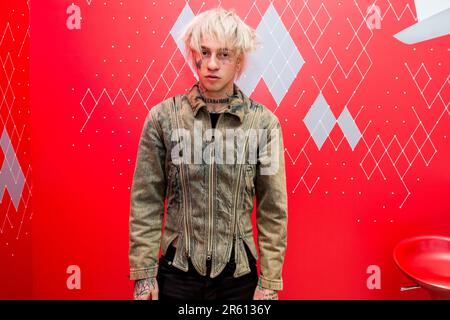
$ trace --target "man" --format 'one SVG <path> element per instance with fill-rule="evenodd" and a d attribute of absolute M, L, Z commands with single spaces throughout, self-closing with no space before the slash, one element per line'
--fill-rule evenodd
<path fill-rule="evenodd" d="M 188 93 L 168 99 L 153 107 L 146 118 L 139 145 L 131 193 L 130 234 L 130 279 L 135 280 L 134 299 L 188 300 L 205 299 L 278 299 L 278 291 L 282 289 L 282 269 L 286 247 L 287 205 L 283 142 L 279 120 L 271 111 L 246 96 L 234 82 L 243 74 L 248 54 L 257 47 L 255 31 L 244 23 L 234 12 L 218 8 L 198 14 L 182 33 L 186 49 L 196 69 L 199 80 Z M 260 262 L 260 274 L 258 278 L 256 263 L 258 255 L 254 241 L 251 216 L 255 196 Z M 167 198 L 167 205 L 162 243 L 162 255 L 158 261 L 164 212 L 164 203 Z"/>

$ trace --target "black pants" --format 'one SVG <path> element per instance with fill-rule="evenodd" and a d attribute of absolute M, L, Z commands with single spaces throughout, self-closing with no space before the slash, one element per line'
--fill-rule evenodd
<path fill-rule="evenodd" d="M 234 249 L 231 255 L 231 259 L 219 276 L 212 278 L 200 275 L 193 266 L 189 259 L 189 270 L 185 272 L 174 267 L 172 263 L 176 248 L 170 245 L 165 256 L 161 256 L 159 266 L 157 278 L 159 289 L 159 299 L 163 301 L 204 300 L 252 300 L 254 292 L 258 281 L 256 261 L 246 246 L 246 249 L 249 260 L 251 271 L 250 273 L 237 278 L 232 277 L 236 267 L 234 259 Z M 210 260 L 207 264 L 208 275 L 210 271 Z"/>

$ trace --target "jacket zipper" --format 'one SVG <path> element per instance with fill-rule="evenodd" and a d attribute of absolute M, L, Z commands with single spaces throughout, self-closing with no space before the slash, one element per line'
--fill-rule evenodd
<path fill-rule="evenodd" d="M 237 183 L 234 196 L 234 206 L 233 204 L 234 220 L 235 218 L 233 229 L 233 234 L 237 244 L 238 239 L 242 239 L 242 235 L 240 226 L 238 222 L 237 211 L 237 198 L 239 191 L 239 187 L 241 182 L 242 170 L 243 166 L 240 162 L 240 167 L 238 172 Z M 254 121 L 256 117 L 258 110 L 256 110 L 251 122 L 249 129 L 253 128 Z M 247 149 L 248 141 L 248 136 L 245 141 L 244 151 L 243 156 L 245 156 L 245 153 Z M 237 250 L 237 248 L 234 249 Z M 237 228 L 237 233 L 236 231 Z"/>
<path fill-rule="evenodd" d="M 186 182 L 184 178 L 185 173 L 184 169 L 184 162 L 182 161 L 180 165 L 180 180 L 182 185 L 183 195 L 184 208 L 185 208 L 184 212 L 184 216 L 185 248 L 185 256 L 189 258 L 190 256 L 190 242 L 189 227 L 188 225 L 189 221 L 188 216 L 189 211 L 186 190 Z M 181 128 L 180 127 L 179 125 L 178 112 L 178 105 L 176 105 L 175 116 L 177 125 L 177 129 Z M 178 141 L 180 144 L 180 138 L 178 134 Z"/>
<path fill-rule="evenodd" d="M 208 226 L 208 235 L 207 252 L 207 256 L 206 258 L 208 261 L 212 259 L 213 252 L 212 248 L 214 228 L 213 222 L 214 216 L 214 203 L 213 199 L 215 186 L 214 181 L 215 181 L 214 177 L 215 165 L 214 158 L 215 160 L 215 137 L 213 133 L 212 146 L 210 156 L 209 179 L 209 203 Z M 215 127 L 217 129 L 220 121 L 224 113 L 220 114 Z M 211 117 L 208 111 L 209 125 L 210 129 L 212 129 L 211 122 Z"/>

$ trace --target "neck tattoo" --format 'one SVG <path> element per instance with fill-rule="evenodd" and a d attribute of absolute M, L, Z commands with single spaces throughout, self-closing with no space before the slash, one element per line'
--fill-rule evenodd
<path fill-rule="evenodd" d="M 225 98 L 210 98 L 205 96 L 206 89 L 200 84 L 198 87 L 200 92 L 200 94 L 205 103 L 210 104 L 229 104 L 231 100 L 231 98 L 227 93 L 227 97 Z"/>
<path fill-rule="evenodd" d="M 208 98 L 204 97 L 205 104 L 206 103 L 210 103 L 217 104 L 224 103 L 228 103 L 230 102 L 230 98 L 229 97 L 227 98 L 213 99 L 215 98 Z"/>

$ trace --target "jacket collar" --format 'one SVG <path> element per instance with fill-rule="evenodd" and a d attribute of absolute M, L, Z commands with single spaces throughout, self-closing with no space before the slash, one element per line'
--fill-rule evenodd
<path fill-rule="evenodd" d="M 225 113 L 229 113 L 233 115 L 238 117 L 241 123 L 242 123 L 245 115 L 248 111 L 248 107 L 250 103 L 250 99 L 242 92 L 238 86 L 234 82 L 234 92 L 230 100 L 230 104 L 227 110 L 225 110 Z M 199 81 L 192 86 L 187 95 L 188 100 L 191 106 L 195 118 L 198 112 L 201 108 L 205 108 L 207 110 L 206 104 L 200 92 L 199 87 Z"/>

